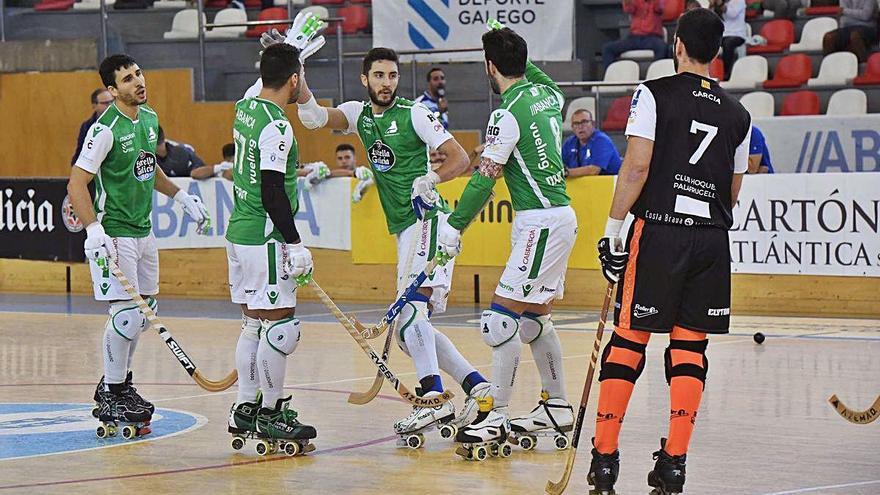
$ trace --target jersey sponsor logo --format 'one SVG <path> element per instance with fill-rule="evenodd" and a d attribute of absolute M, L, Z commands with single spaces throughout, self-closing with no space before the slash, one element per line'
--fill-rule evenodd
<path fill-rule="evenodd" d="M 93 138 L 97 136 L 104 128 L 100 126 L 96 126 L 93 130 L 92 135 Z"/>
<path fill-rule="evenodd" d="M 64 199 L 63 199 L 61 208 L 62 210 L 61 214 L 63 222 L 68 231 L 74 233 L 82 231 L 84 227 L 79 219 L 73 210 L 70 200 L 69 195 L 65 195 Z"/>
<path fill-rule="evenodd" d="M 522 286 L 523 294 L 527 298 L 533 289 L 533 285 L 529 284 L 525 284 Z"/>
<path fill-rule="evenodd" d="M 283 135 L 286 132 L 287 128 L 286 124 L 282 123 L 278 123 L 274 126 L 278 129 L 279 133 Z"/>
<path fill-rule="evenodd" d="M 247 127 L 252 129 L 256 122 L 256 118 L 248 114 L 240 109 L 236 109 L 236 120 L 241 123 Z M 252 106 L 255 107 L 256 101 L 252 102 Z"/>
<path fill-rule="evenodd" d="M 700 91 L 694 90 L 692 93 L 694 97 L 703 98 L 709 99 L 709 100 L 721 105 L 721 101 L 719 97 L 711 93 Z"/>
<path fill-rule="evenodd" d="M 532 121 L 529 127 L 532 132 L 532 135 L 538 156 L 538 168 L 541 170 L 547 169 L 551 164 L 546 149 L 549 143 L 544 141 L 540 133 L 537 123 L 538 122 Z"/>
<path fill-rule="evenodd" d="M 559 108 L 558 104 L 559 100 L 554 96 L 549 96 L 531 105 L 530 110 L 532 116 L 549 109 L 558 110 Z"/>
<path fill-rule="evenodd" d="M 641 318 L 657 314 L 660 312 L 655 306 L 647 307 L 637 303 L 635 304 L 632 315 L 636 318 Z"/>
<path fill-rule="evenodd" d="M 106 295 L 108 292 L 110 287 L 110 283 L 106 282 L 102 282 L 99 286 L 99 289 L 102 294 L 102 295 Z"/>
<path fill-rule="evenodd" d="M 121 148 L 122 153 L 128 154 L 134 151 L 134 146 L 135 133 L 129 133 L 118 138 L 118 141 Z"/>
<path fill-rule="evenodd" d="M 139 152 L 134 164 L 133 174 L 138 181 L 143 182 L 150 180 L 154 177 L 156 172 L 157 162 L 155 155 L 148 151 L 141 149 Z"/>
<path fill-rule="evenodd" d="M 386 136 L 396 134 L 398 133 L 398 128 L 396 120 L 393 120 L 388 128 L 384 133 Z"/>
<path fill-rule="evenodd" d="M 711 87 L 711 86 L 710 82 L 705 80 L 701 80 L 701 86 L 706 89 L 710 89 Z"/>
<path fill-rule="evenodd" d="M 516 290 L 511 286 L 499 281 L 498 286 L 500 288 L 508 292 L 512 293 Z"/>
<path fill-rule="evenodd" d="M 534 244 L 536 233 L 536 229 L 531 229 L 529 232 L 526 245 L 524 251 L 522 259 L 522 266 L 518 267 L 520 271 L 525 272 L 527 268 L 530 263 L 530 258 Z"/>
<path fill-rule="evenodd" d="M 396 159 L 395 155 L 392 149 L 380 140 L 376 140 L 367 151 L 368 159 L 379 172 L 387 172 L 394 166 Z"/>
<path fill-rule="evenodd" d="M 636 109 L 637 107 L 641 91 L 641 89 L 637 89 L 633 96 L 631 102 L 629 119 L 629 123 L 633 123 L 636 121 L 637 115 Z"/>
<path fill-rule="evenodd" d="M 157 135 L 153 127 L 151 125 L 148 130 L 149 130 L 148 135 L 148 140 L 151 141 L 157 141 Z"/>
<path fill-rule="evenodd" d="M 706 315 L 713 317 L 726 316 L 730 316 L 730 308 L 729 307 L 725 308 L 709 308 Z"/>
<path fill-rule="evenodd" d="M 556 292 L 556 288 L 550 288 L 542 285 L 539 290 L 539 292 L 544 293 L 554 293 Z"/>
<path fill-rule="evenodd" d="M 269 291 L 267 292 L 267 296 L 271 304 L 275 304 L 279 296 L 279 292 L 272 290 L 274 291 Z"/>

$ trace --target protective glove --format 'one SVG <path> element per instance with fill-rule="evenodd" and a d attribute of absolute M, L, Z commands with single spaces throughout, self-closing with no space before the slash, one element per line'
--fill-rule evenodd
<path fill-rule="evenodd" d="M 102 269 L 106 269 L 110 259 L 110 255 L 113 239 L 105 233 L 104 229 L 100 222 L 96 221 L 86 227 L 87 237 L 84 243 L 84 249 L 87 259 L 95 262 Z"/>
<path fill-rule="evenodd" d="M 609 283 L 613 284 L 618 282 L 620 277 L 624 272 L 628 262 L 629 253 L 624 250 L 622 239 L 619 234 L 623 221 L 609 218 L 606 227 L 605 236 L 600 239 L 597 245 L 599 261 L 602 269 L 603 275 Z"/>
<path fill-rule="evenodd" d="M 411 191 L 411 198 L 414 212 L 419 220 L 423 219 L 428 212 L 434 208 L 439 198 L 435 188 L 440 181 L 440 177 L 434 171 L 429 171 L 426 175 L 416 178 L 413 183 Z"/>
<path fill-rule="evenodd" d="M 370 167 L 364 166 L 360 166 L 355 168 L 355 176 L 358 180 L 363 181 L 373 181 L 374 176 L 372 171 Z"/>
<path fill-rule="evenodd" d="M 301 62 L 303 62 L 310 56 L 317 51 L 325 44 L 325 40 L 323 36 L 316 36 L 320 31 L 324 29 L 327 25 L 324 21 L 310 12 L 304 13 L 301 11 L 296 17 L 293 24 L 286 34 L 286 38 L 284 42 L 299 49 Z"/>
<path fill-rule="evenodd" d="M 352 194 L 352 203 L 359 203 L 362 199 L 363 195 L 370 186 L 374 183 L 371 177 L 370 179 L 366 180 L 359 180 Z"/>
<path fill-rule="evenodd" d="M 301 242 L 294 244 L 281 244 L 281 251 L 282 257 L 281 264 L 283 273 L 294 278 L 296 282 L 299 286 L 303 286 L 309 283 L 312 279 L 313 267 L 313 260 L 310 252 Z"/>
<path fill-rule="evenodd" d="M 315 162 L 313 163 L 305 164 L 303 167 L 309 171 L 305 178 L 306 182 L 305 185 L 307 189 L 311 189 L 317 184 L 330 177 L 330 169 L 324 162 Z"/>
<path fill-rule="evenodd" d="M 437 239 L 438 255 L 440 264 L 445 264 L 447 261 L 456 256 L 461 252 L 461 232 L 453 227 L 448 222 L 442 221 L 438 229 Z"/>
<path fill-rule="evenodd" d="M 185 213 L 197 223 L 197 234 L 206 235 L 209 233 L 211 226 L 211 219 L 208 211 L 200 197 L 189 194 L 180 189 L 174 196 L 174 200 L 180 203 Z"/>

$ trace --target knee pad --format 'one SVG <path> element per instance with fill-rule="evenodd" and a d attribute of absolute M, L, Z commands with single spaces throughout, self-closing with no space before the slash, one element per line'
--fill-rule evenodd
<path fill-rule="evenodd" d="M 266 321 L 263 322 L 263 331 L 265 335 L 266 341 L 273 349 L 286 356 L 291 354 L 297 346 L 300 339 L 299 320 L 292 318 L 274 322 Z"/>
<path fill-rule="evenodd" d="M 647 345 L 632 341 L 621 337 L 616 332 L 612 334 L 610 342 L 606 346 L 603 352 L 599 377 L 600 382 L 607 379 L 620 379 L 635 383 L 643 371 L 645 363 L 645 352 Z M 615 348 L 631 351 L 639 355 L 639 361 L 635 368 L 628 365 L 608 360 Z"/>
<path fill-rule="evenodd" d="M 665 362 L 665 371 L 667 383 L 671 385 L 671 378 L 678 376 L 689 376 L 699 379 L 703 384 L 704 389 L 708 368 L 708 362 L 705 353 L 708 344 L 708 340 L 694 341 L 672 339 L 665 352 L 664 360 Z M 689 352 L 699 355 L 702 359 L 702 366 L 693 363 L 687 362 L 674 365 L 671 352 L 675 350 Z"/>
<path fill-rule="evenodd" d="M 428 297 L 417 292 L 412 299 L 405 304 L 398 316 L 398 330 L 396 333 L 399 347 L 409 355 L 405 347 L 405 341 L 404 334 L 405 330 L 421 321 L 427 321 L 429 313 L 428 306 Z"/>
<path fill-rule="evenodd" d="M 484 341 L 491 347 L 497 347 L 507 342 L 517 335 L 519 327 L 519 323 L 517 318 L 510 314 L 491 309 L 487 309 L 482 312 L 480 324 L 481 332 Z"/>
<path fill-rule="evenodd" d="M 129 341 L 136 339 L 139 335 L 147 326 L 147 321 L 137 306 L 127 303 L 115 303 L 110 305 L 110 317 L 108 323 L 118 335 Z"/>
<path fill-rule="evenodd" d="M 521 341 L 525 344 L 530 344 L 537 340 L 544 332 L 553 332 L 554 328 L 549 314 L 545 315 L 541 315 L 523 314 L 519 322 L 519 334 Z"/>
<path fill-rule="evenodd" d="M 261 323 L 259 319 L 249 317 L 243 314 L 242 319 L 241 331 L 246 337 L 254 341 L 258 341 L 260 337 L 260 334 L 262 327 Z"/>

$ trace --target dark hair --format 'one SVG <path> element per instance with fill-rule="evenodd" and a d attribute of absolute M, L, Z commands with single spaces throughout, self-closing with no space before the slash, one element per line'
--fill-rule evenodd
<path fill-rule="evenodd" d="M 362 72 L 363 75 L 368 75 L 373 63 L 377 61 L 385 60 L 393 62 L 397 64 L 399 59 L 397 54 L 394 50 L 389 48 L 378 47 L 376 48 L 372 48 L 363 59 Z"/>
<path fill-rule="evenodd" d="M 107 87 L 116 87 L 115 74 L 116 70 L 127 68 L 136 64 L 136 61 L 130 56 L 126 54 L 116 54 L 106 57 L 101 63 L 99 69 L 99 73 L 103 84 Z"/>
<path fill-rule="evenodd" d="M 486 60 L 492 62 L 501 74 L 506 77 L 520 77 L 524 75 L 528 53 L 526 41 L 514 31 L 508 28 L 493 30 L 483 34 L 482 41 Z"/>
<path fill-rule="evenodd" d="M 336 148 L 335 152 L 346 151 L 350 151 L 355 154 L 355 149 L 351 144 L 345 143 L 343 143 L 339 145 Z"/>
<path fill-rule="evenodd" d="M 163 128 L 159 125 L 158 130 L 157 144 L 161 143 L 165 141 L 165 134 Z"/>
<path fill-rule="evenodd" d="M 266 48 L 261 55 L 260 66 L 260 75 L 262 80 L 263 86 L 272 89 L 280 89 L 290 78 L 294 74 L 299 74 L 301 69 L 300 54 L 300 50 L 292 46 L 285 43 L 280 43 Z"/>
<path fill-rule="evenodd" d="M 233 143 L 226 143 L 222 148 L 222 157 L 224 158 L 232 156 L 234 156 L 235 152 L 235 144 Z"/>
<path fill-rule="evenodd" d="M 709 64 L 718 54 L 724 29 L 723 21 L 716 13 L 704 8 L 698 8 L 686 12 L 679 18 L 676 33 L 676 37 L 683 43 L 689 57 L 702 64 Z"/>
<path fill-rule="evenodd" d="M 102 93 L 107 91 L 106 87 L 102 87 L 94 90 L 91 94 L 91 103 L 93 104 L 97 104 L 98 102 L 98 96 Z"/>
<path fill-rule="evenodd" d="M 445 71 L 440 67 L 433 67 L 427 72 L 426 77 L 426 81 L 430 82 L 433 72 L 437 71 L 444 72 L 444 76 L 445 75 Z"/>

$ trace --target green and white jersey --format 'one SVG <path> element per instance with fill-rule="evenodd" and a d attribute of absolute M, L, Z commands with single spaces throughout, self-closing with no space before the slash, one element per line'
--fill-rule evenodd
<path fill-rule="evenodd" d="M 94 202 L 97 218 L 110 237 L 144 238 L 151 232 L 152 194 L 158 165 L 155 153 L 159 126 L 157 114 L 147 105 L 140 105 L 137 120 L 132 121 L 113 104 L 102 114 L 89 130 L 81 152 L 74 165 L 95 175 L 96 192 Z"/>
<path fill-rule="evenodd" d="M 503 92 L 501 106 L 491 113 L 486 133 L 486 145 L 482 156 L 504 165 L 503 172 L 512 200 L 512 205 L 515 211 L 547 208 L 569 205 L 570 199 L 566 192 L 563 162 L 561 156 L 561 111 L 564 101 L 561 91 L 549 77 L 529 61 L 524 78 Z"/>
<path fill-rule="evenodd" d="M 238 101 L 235 106 L 235 116 L 233 130 L 235 149 L 233 172 L 234 206 L 225 238 L 232 243 L 242 245 L 263 245 L 271 239 L 284 243 L 283 238 L 270 219 L 262 204 L 261 183 L 261 170 L 270 170 L 285 173 L 285 189 L 294 215 L 298 209 L 297 182 L 297 170 L 298 150 L 292 127 L 283 110 L 273 102 L 256 97 L 249 97 Z"/>
<path fill-rule="evenodd" d="M 376 185 L 390 234 L 397 234 L 417 221 L 411 202 L 412 181 L 430 171 L 430 149 L 437 149 L 452 136 L 443 125 L 424 105 L 399 97 L 381 114 L 373 114 L 370 102 L 348 101 L 336 107 L 346 115 L 349 126 L 345 133 L 357 132 L 366 150 L 375 178 Z M 441 199 L 439 206 L 427 215 L 431 219 L 439 211 L 449 211 L 446 203 Z"/>

